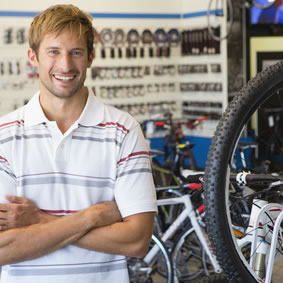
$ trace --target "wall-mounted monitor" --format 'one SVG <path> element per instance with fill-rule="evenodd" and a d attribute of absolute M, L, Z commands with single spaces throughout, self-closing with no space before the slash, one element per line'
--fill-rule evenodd
<path fill-rule="evenodd" d="M 269 7 L 269 3 L 273 2 L 269 0 L 255 0 L 258 5 L 253 5 L 250 9 L 250 23 L 253 25 L 259 25 L 257 24 L 264 25 L 278 25 L 283 24 L 283 0 L 276 0 L 274 4 Z M 265 7 L 265 6 L 269 8 L 259 8 L 261 7 Z"/>

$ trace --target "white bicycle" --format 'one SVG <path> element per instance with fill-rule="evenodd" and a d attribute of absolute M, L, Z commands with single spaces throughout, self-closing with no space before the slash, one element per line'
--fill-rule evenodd
<path fill-rule="evenodd" d="M 129 270 L 136 270 L 136 277 L 133 272 L 131 282 L 155 282 L 155 277 L 157 282 L 173 282 L 177 283 L 182 281 L 186 282 L 202 276 L 214 273 L 221 273 L 221 269 L 213 253 L 209 246 L 209 242 L 204 228 L 203 214 L 199 213 L 202 208 L 198 211 L 193 205 L 191 198 L 191 194 L 187 193 L 182 193 L 180 189 L 188 190 L 189 185 L 185 185 L 183 188 L 177 187 L 169 187 L 157 188 L 157 193 L 166 192 L 166 198 L 158 199 L 158 205 L 160 208 L 166 206 L 178 206 L 181 210 L 173 221 L 165 231 L 161 231 L 158 222 L 155 226 L 162 242 L 170 252 L 174 271 L 169 273 L 169 263 L 164 261 L 165 257 L 160 255 L 160 246 L 157 244 L 151 246 L 146 256 L 141 261 L 132 261 Z M 150 281 L 148 281 L 148 276 L 152 271 L 150 270 L 154 265 L 159 276 L 152 276 Z M 149 269 L 140 269 L 139 266 L 147 267 Z M 142 276 L 141 271 L 145 273 Z M 136 281 L 138 277 L 140 281 Z M 163 281 L 159 278 L 163 278 Z"/>

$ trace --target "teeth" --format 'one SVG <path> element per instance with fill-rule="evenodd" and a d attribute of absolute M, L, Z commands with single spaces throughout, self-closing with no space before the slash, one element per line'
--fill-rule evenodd
<path fill-rule="evenodd" d="M 60 76 L 54 75 L 55 78 L 61 80 L 66 81 L 71 80 L 75 77 L 73 76 L 69 77 L 71 76 Z"/>

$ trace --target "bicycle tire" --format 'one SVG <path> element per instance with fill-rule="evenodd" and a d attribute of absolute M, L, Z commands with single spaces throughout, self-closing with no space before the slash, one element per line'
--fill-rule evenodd
<path fill-rule="evenodd" d="M 152 239 L 149 250 L 154 246 L 157 245 L 159 250 L 152 261 L 149 264 L 144 261 L 144 259 L 131 257 L 127 258 L 130 282 L 133 283 L 156 283 L 154 282 L 163 283 L 173 283 L 173 268 L 172 261 L 170 255 L 166 246 L 160 238 L 156 235 L 152 235 Z"/>
<path fill-rule="evenodd" d="M 206 220 L 206 225 L 209 237 L 218 260 L 225 273 L 231 282 L 262 282 L 250 267 L 245 257 L 238 247 L 233 233 L 232 218 L 232 206 L 229 198 L 231 193 L 229 185 L 230 171 L 232 171 L 232 165 L 235 151 L 237 144 L 246 125 L 258 108 L 271 97 L 277 99 L 279 104 L 282 100 L 282 95 L 279 91 L 283 89 L 283 63 L 282 61 L 265 69 L 254 78 L 247 83 L 234 98 L 220 120 L 211 143 L 205 170 L 204 182 L 205 192 Z M 272 282 L 275 283 L 274 278 L 272 274 Z"/>
<path fill-rule="evenodd" d="M 193 280 L 197 278 L 202 277 L 208 272 L 214 272 L 213 268 L 210 263 L 200 242 L 194 230 L 191 226 L 188 226 L 180 235 L 173 247 L 172 258 L 175 275 L 180 282 L 186 281 L 185 282 Z M 209 269 L 210 264 L 210 270 Z"/>
<path fill-rule="evenodd" d="M 228 279 L 226 277 L 223 273 L 219 274 L 213 274 L 208 276 L 204 276 L 200 278 L 190 281 L 190 283 L 229 283 Z"/>

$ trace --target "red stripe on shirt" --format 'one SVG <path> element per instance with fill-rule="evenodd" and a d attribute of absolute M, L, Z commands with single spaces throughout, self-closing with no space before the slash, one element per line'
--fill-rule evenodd
<path fill-rule="evenodd" d="M 3 158 L 4 157 L 0 156 L 0 160 L 3 160 L 7 162 L 7 159 Z"/>
<path fill-rule="evenodd" d="M 141 155 L 145 155 L 149 156 L 149 153 L 146 151 L 141 151 L 139 152 L 135 152 L 131 154 L 124 158 L 120 159 L 117 163 L 118 164 L 133 156 Z"/>
<path fill-rule="evenodd" d="M 20 124 L 24 123 L 24 120 L 15 120 L 17 121 L 8 122 L 0 125 L 0 127 L 2 127 L 13 124 Z"/>
<path fill-rule="evenodd" d="M 115 125 L 123 129 L 124 131 L 129 132 L 129 130 L 122 125 L 116 122 L 117 123 L 112 122 L 108 122 L 103 124 L 101 123 L 97 125 L 103 127 L 104 127 L 108 125 Z"/>

